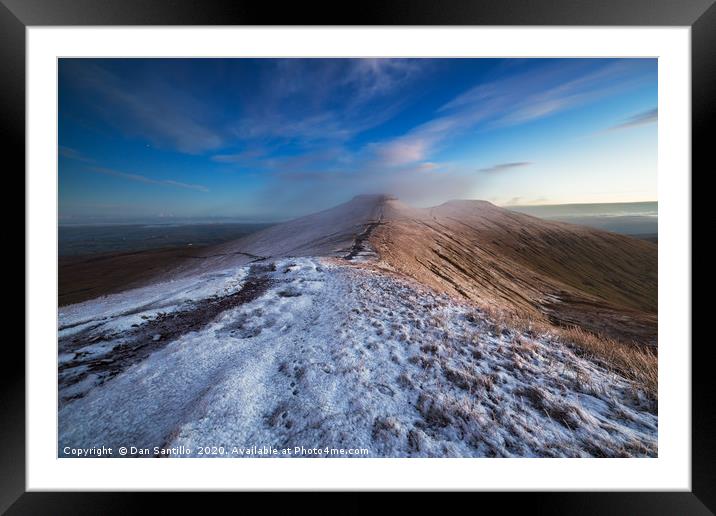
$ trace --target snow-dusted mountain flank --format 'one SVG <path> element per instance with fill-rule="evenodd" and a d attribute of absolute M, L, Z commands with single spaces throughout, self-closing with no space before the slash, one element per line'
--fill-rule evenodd
<path fill-rule="evenodd" d="M 207 453 L 232 457 L 263 454 L 268 450 L 296 450 L 294 455 L 340 455 L 340 450 L 363 450 L 357 456 L 421 457 L 450 456 L 654 456 L 657 452 L 656 385 L 645 380 L 643 364 L 653 359 L 656 346 L 656 245 L 616 234 L 533 218 L 479 201 L 452 201 L 431 209 L 414 209 L 389 196 L 359 196 L 341 206 L 269 228 L 205 252 L 194 266 L 172 271 L 144 287 L 61 308 L 59 316 L 59 455 L 64 456 L 89 447 L 135 447 L 134 455 L 196 456 Z M 632 361 L 641 374 L 630 372 Z"/>

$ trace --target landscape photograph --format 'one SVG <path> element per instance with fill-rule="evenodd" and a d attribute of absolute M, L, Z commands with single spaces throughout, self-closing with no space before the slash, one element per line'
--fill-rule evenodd
<path fill-rule="evenodd" d="M 154 58 L 58 59 L 57 396 L 58 458 L 639 458 L 658 457 L 658 201 L 657 192 L 658 60 L 637 58 Z"/>

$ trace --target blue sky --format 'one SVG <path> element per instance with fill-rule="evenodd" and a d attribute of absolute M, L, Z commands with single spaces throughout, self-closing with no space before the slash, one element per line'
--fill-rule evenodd
<path fill-rule="evenodd" d="M 279 220 L 329 207 L 361 193 L 392 193 L 411 205 L 428 206 L 456 198 L 486 199 L 501 205 L 647 201 L 657 199 L 657 61 L 653 59 L 61 59 L 59 67 L 59 188 L 61 223 L 163 219 L 228 217 L 246 221 Z"/>

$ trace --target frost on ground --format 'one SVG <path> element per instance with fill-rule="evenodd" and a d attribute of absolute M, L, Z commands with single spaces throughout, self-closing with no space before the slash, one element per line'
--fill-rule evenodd
<path fill-rule="evenodd" d="M 655 456 L 657 452 L 657 417 L 653 408 L 627 381 L 578 356 L 553 336 L 502 328 L 475 307 L 435 293 L 366 264 L 355 264 L 340 259 L 291 258 L 263 262 L 151 286 L 60 310 L 59 417 L 59 448 L 99 446 L 176 447 L 233 446 L 367 448 L 371 457 L 588 457 Z"/>

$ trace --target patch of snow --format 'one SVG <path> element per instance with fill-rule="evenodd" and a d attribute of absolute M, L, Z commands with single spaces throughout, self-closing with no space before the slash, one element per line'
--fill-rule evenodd
<path fill-rule="evenodd" d="M 510 329 L 500 330 L 479 310 L 380 271 L 341 261 L 306 257 L 281 259 L 265 274 L 270 286 L 259 297 L 224 311 L 200 329 L 183 334 L 94 389 L 91 376 L 59 395 L 83 395 L 61 406 L 59 417 L 59 448 L 96 446 L 185 447 L 198 456 L 200 447 L 249 448 L 253 446 L 283 448 L 367 448 L 371 457 L 517 457 L 656 456 L 658 418 L 624 379 L 580 357 L 550 335 L 523 334 Z M 62 309 L 60 326 L 101 324 L 104 331 L 119 331 L 161 311 L 178 310 L 183 304 L 239 289 L 251 274 L 249 265 L 213 276 L 162 284 Z M 100 343 L 81 348 L 98 356 L 110 352 Z M 70 361 L 71 353 L 61 350 L 61 360 Z"/>
<path fill-rule="evenodd" d="M 59 337 L 66 337 L 99 324 L 110 325 L 117 330 L 124 330 L 132 324 L 140 323 L 162 311 L 167 312 L 175 309 L 185 303 L 215 295 L 225 295 L 240 289 L 247 273 L 247 268 L 232 268 L 173 280 L 169 280 L 134 289 L 63 307 L 59 313 Z"/>

